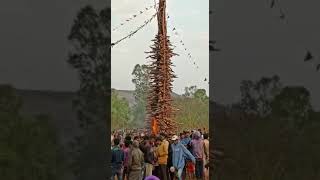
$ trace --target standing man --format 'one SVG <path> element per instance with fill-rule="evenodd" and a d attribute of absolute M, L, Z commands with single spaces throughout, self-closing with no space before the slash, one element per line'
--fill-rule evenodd
<path fill-rule="evenodd" d="M 196 177 L 198 180 L 202 180 L 203 176 L 204 166 L 204 143 L 202 139 L 201 140 L 201 135 L 199 131 L 195 131 L 193 135 L 193 138 L 191 142 L 192 152 L 194 156 L 196 159 L 195 171 Z"/>
<path fill-rule="evenodd" d="M 113 180 L 115 177 L 116 175 L 118 180 L 122 180 L 122 174 L 124 158 L 124 153 L 120 147 L 119 148 L 120 139 L 116 138 L 114 140 L 114 148 L 113 146 L 112 150 L 111 167 L 112 175 L 111 179 Z"/>
<path fill-rule="evenodd" d="M 131 154 L 131 155 L 129 158 L 128 166 L 130 170 L 130 180 L 141 180 L 142 178 L 142 170 L 144 162 L 144 157 L 143 153 L 140 149 L 139 147 L 139 143 L 136 139 L 135 141 L 134 139 Z"/>
<path fill-rule="evenodd" d="M 209 148 L 209 139 L 208 141 L 209 136 L 206 132 L 204 135 L 204 152 L 205 156 L 204 163 L 204 174 L 205 180 L 209 180 L 209 153 L 210 155 Z"/>
<path fill-rule="evenodd" d="M 196 162 L 195 158 L 190 152 L 179 140 L 178 136 L 174 135 L 172 138 L 173 144 L 171 145 L 172 153 L 172 164 L 175 170 L 177 170 L 178 174 L 178 180 L 182 180 L 182 174 L 186 163 L 186 159 L 190 159 L 194 164 Z"/>
<path fill-rule="evenodd" d="M 145 166 L 145 177 L 153 175 L 152 174 L 154 159 L 154 153 L 151 145 L 150 140 L 148 136 L 145 136 L 144 138 L 144 142 L 141 146 L 140 144 L 140 148 L 144 154 Z"/>
<path fill-rule="evenodd" d="M 130 149 L 131 141 L 127 140 L 125 140 L 123 151 L 124 153 L 124 159 L 123 168 L 124 166 L 123 173 L 123 180 L 127 180 L 129 176 L 129 171 L 128 164 L 131 153 L 131 147 Z"/>
<path fill-rule="evenodd" d="M 162 134 L 157 140 L 160 144 L 157 149 L 158 160 L 159 168 L 159 175 L 161 180 L 167 180 L 168 175 L 167 170 L 167 165 L 168 153 L 169 143 Z"/>

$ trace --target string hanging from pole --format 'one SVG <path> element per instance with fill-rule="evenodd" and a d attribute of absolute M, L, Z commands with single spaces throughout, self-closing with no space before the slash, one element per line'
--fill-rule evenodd
<path fill-rule="evenodd" d="M 112 27 L 112 31 L 116 31 L 117 30 L 128 23 L 135 19 L 146 12 L 152 9 L 153 9 L 154 6 L 156 7 L 157 6 L 157 2 L 155 5 L 152 5 L 149 6 L 138 12 L 138 13 L 131 16 L 118 25 L 113 28 Z"/>
<path fill-rule="evenodd" d="M 186 47 L 185 43 L 177 30 L 178 29 L 174 26 L 172 27 L 171 28 L 171 29 L 174 35 L 176 35 L 178 37 L 179 41 L 178 41 L 180 45 L 181 45 L 187 56 L 191 62 L 194 67 L 195 67 L 198 71 L 199 67 L 188 48 Z M 168 21 L 172 19 L 170 15 L 167 12 L 167 15 Z M 205 77 L 203 81 L 206 82 L 210 83 L 209 82 L 207 77 Z M 169 27 L 170 29 L 170 26 Z"/>
<path fill-rule="evenodd" d="M 122 38 L 118 40 L 113 43 L 111 43 L 111 48 L 118 44 L 124 40 L 130 38 L 139 31 L 143 28 L 148 24 L 156 17 L 157 13 L 156 13 L 154 14 L 153 14 L 151 18 L 145 21 L 144 24 L 143 24 L 140 26 L 135 30 L 130 32 L 129 34 Z"/>
<path fill-rule="evenodd" d="M 174 35 L 176 35 L 179 39 L 180 40 L 179 43 L 180 44 L 187 55 L 188 58 L 192 63 L 195 67 L 197 69 L 199 69 L 199 67 L 194 59 L 192 54 L 188 49 L 185 44 L 185 43 L 180 36 L 178 31 L 177 31 L 176 27 L 172 27 L 174 28 L 170 27 L 173 29 L 171 29 Z M 170 19 L 173 19 L 171 18 L 170 18 L 169 14 L 167 12 L 167 18 Z"/>

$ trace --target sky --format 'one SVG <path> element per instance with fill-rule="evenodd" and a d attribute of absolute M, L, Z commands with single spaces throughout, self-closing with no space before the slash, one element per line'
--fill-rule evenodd
<path fill-rule="evenodd" d="M 6 0 L 0 2 L 0 20 L 1 24 L 0 33 L 0 83 L 8 83 L 20 89 L 48 90 L 61 91 L 77 90 L 79 86 L 76 73 L 70 68 L 66 62 L 69 47 L 69 43 L 67 37 L 77 12 L 84 6 L 90 3 L 97 6 L 108 4 L 107 1 L 95 0 L 56 0 L 52 1 L 38 0 Z"/>
<path fill-rule="evenodd" d="M 297 1 L 281 0 L 281 5 L 285 12 L 287 19 L 287 23 L 279 19 L 279 10 L 271 10 L 269 7 L 269 1 L 251 0 L 242 1 L 226 0 L 215 0 L 210 5 L 215 14 L 211 16 L 210 32 L 212 29 L 213 35 L 212 39 L 217 40 L 217 46 L 223 50 L 218 53 L 210 55 L 213 60 L 213 65 L 211 69 L 214 85 L 213 90 L 213 96 L 214 100 L 225 104 L 229 104 L 239 99 L 239 89 L 241 80 L 256 80 L 264 76 L 268 76 L 279 75 L 284 85 L 297 86 L 304 86 L 310 91 L 312 104 L 316 109 L 320 109 L 320 72 L 315 71 L 315 66 L 311 63 L 307 63 L 303 61 L 307 49 L 311 50 L 319 63 L 320 55 L 320 21 L 317 21 L 317 17 L 320 17 L 320 1 L 316 0 Z"/>
<path fill-rule="evenodd" d="M 183 94 L 185 87 L 195 85 L 199 88 L 205 89 L 209 94 L 209 89 L 208 81 L 203 81 L 209 78 L 209 49 L 208 45 L 209 39 L 209 0 L 202 0 L 198 1 L 190 0 L 167 0 L 167 13 L 169 14 L 168 25 L 168 34 L 172 43 L 175 47 L 174 52 L 180 55 L 171 58 L 174 65 L 173 69 L 178 78 L 174 79 L 173 86 L 174 93 Z M 136 33 L 133 37 L 124 41 L 116 46 L 112 50 L 112 66 L 111 70 L 112 76 L 111 86 L 116 89 L 129 90 L 134 90 L 134 84 L 131 82 L 133 69 L 136 64 L 147 64 L 150 60 L 146 58 L 145 52 L 150 50 L 149 46 L 153 44 L 151 41 L 155 36 L 157 32 L 157 23 L 155 18 L 153 21 L 140 31 Z M 154 0 L 111 0 L 112 14 L 112 28 L 116 27 L 127 19 L 147 7 L 154 5 Z M 133 21 L 112 32 L 112 42 L 113 42 L 123 37 L 141 25 L 155 13 L 154 8 L 139 16 Z M 199 68 L 198 69 L 188 57 L 188 53 L 192 53 L 191 54 Z M 182 40 L 188 50 L 187 54 L 180 42 Z M 179 35 L 174 34 L 173 28 L 175 28 Z"/>

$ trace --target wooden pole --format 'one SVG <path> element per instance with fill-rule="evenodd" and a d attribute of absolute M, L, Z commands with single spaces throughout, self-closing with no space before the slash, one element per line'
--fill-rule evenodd
<path fill-rule="evenodd" d="M 172 118 L 173 110 L 171 102 L 172 100 L 171 93 L 172 95 L 172 79 L 175 77 L 171 68 L 171 57 L 175 55 L 172 50 L 170 42 L 167 35 L 166 8 L 166 0 L 159 0 L 159 6 L 157 15 L 158 25 L 158 33 L 154 41 L 155 44 L 151 47 L 152 51 L 150 53 L 153 54 L 149 56 L 153 61 L 151 67 L 150 80 L 151 90 L 148 99 L 149 103 L 147 108 L 148 112 L 147 121 L 147 126 L 151 129 L 156 129 L 152 127 L 155 126 L 154 120 L 156 123 L 157 128 L 160 132 L 169 133 L 174 132 L 176 128 L 175 123 Z"/>

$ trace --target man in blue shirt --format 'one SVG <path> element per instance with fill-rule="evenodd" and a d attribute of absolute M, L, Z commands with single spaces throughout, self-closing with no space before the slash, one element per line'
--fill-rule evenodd
<path fill-rule="evenodd" d="M 172 150 L 172 164 L 175 170 L 177 170 L 178 173 L 177 174 L 179 180 L 182 180 L 182 173 L 185 166 L 186 159 L 188 159 L 192 160 L 193 163 L 195 163 L 195 158 L 190 152 L 179 140 L 178 136 L 174 135 L 172 138 L 173 143 L 174 142 L 171 146 Z"/>
<path fill-rule="evenodd" d="M 184 132 L 181 138 L 181 142 L 186 148 L 188 146 L 191 141 L 191 139 L 188 133 L 189 132 Z"/>
<path fill-rule="evenodd" d="M 123 150 L 119 147 L 120 139 L 116 138 L 115 140 L 114 138 L 114 147 L 112 149 L 111 167 L 112 173 L 112 178 L 110 179 L 114 179 L 116 175 L 118 180 L 122 180 L 122 173 L 124 158 L 124 154 Z"/>

